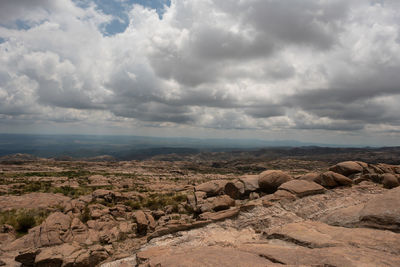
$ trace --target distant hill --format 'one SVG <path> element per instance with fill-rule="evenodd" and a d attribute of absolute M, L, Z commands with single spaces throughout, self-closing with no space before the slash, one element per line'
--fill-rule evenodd
<path fill-rule="evenodd" d="M 35 156 L 29 154 L 17 153 L 15 154 L 13 154 L 0 157 L 0 162 L 22 162 L 33 161 L 37 161 L 39 158 Z"/>
<path fill-rule="evenodd" d="M 280 148 L 281 153 L 290 148 L 299 147 L 303 147 L 300 151 L 290 150 L 290 153 L 305 153 L 304 151 L 312 149 L 314 154 L 321 147 L 339 148 L 339 145 L 329 144 L 306 143 L 289 140 L 270 141 L 247 139 L 207 139 L 185 138 L 169 138 L 134 136 L 106 136 L 84 135 L 40 135 L 18 134 L 0 134 L 0 156 L 13 155 L 18 153 L 28 154 L 34 157 L 55 158 L 69 160 L 73 160 L 78 159 L 92 161 L 107 160 L 105 161 L 122 160 L 139 160 L 151 158 L 160 155 L 174 155 L 179 158 L 188 155 L 213 152 L 250 151 L 254 151 L 266 148 Z"/>

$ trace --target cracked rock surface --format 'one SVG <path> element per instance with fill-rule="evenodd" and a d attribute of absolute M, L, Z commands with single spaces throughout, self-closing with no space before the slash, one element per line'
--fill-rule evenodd
<path fill-rule="evenodd" d="M 316 168 L 315 162 L 302 162 L 290 160 L 274 161 L 273 168 L 251 172 L 235 173 L 229 169 L 221 170 L 221 165 L 186 162 L 137 161 L 108 163 L 68 162 L 48 160 L 21 164 L 0 164 L 0 239 L 0 266 L 56 266 L 67 267 L 101 266 L 105 267 L 146 266 L 368 266 L 400 266 L 400 165 L 370 164 L 358 161 L 342 162 L 330 167 Z"/>
<path fill-rule="evenodd" d="M 326 192 L 293 200 L 283 199 L 265 207 L 260 200 L 249 210 L 241 212 L 237 217 L 220 222 L 210 224 L 202 228 L 186 231 L 153 239 L 139 251 L 129 265 L 114 265 L 118 266 L 286 266 L 400 266 L 400 243 L 399 222 L 400 188 L 388 190 L 366 182 L 358 185 L 333 189 Z"/>

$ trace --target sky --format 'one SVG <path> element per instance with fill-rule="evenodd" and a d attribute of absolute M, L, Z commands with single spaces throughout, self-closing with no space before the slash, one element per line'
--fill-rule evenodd
<path fill-rule="evenodd" d="M 400 1 L 394 0 L 143 0 L 0 0 L 0 133 L 97 134 L 202 137 L 200 138 L 239 138 L 275 140 L 293 140 L 334 144 L 400 145 Z"/>

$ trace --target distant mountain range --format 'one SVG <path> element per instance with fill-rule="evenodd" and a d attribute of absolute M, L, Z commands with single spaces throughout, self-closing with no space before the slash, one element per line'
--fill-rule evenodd
<path fill-rule="evenodd" d="M 158 155 L 169 154 L 192 154 L 202 152 L 221 152 L 239 150 L 252 150 L 271 147 L 344 147 L 338 145 L 330 144 L 308 143 L 290 140 L 269 141 L 252 139 L 210 139 L 158 137 L 130 136 L 107 136 L 85 135 L 42 135 L 20 134 L 0 134 L 0 156 L 8 155 L 18 153 L 23 153 L 45 158 L 54 157 L 91 158 L 100 157 L 106 155 L 118 159 L 126 160 L 137 159 L 143 159 Z"/>

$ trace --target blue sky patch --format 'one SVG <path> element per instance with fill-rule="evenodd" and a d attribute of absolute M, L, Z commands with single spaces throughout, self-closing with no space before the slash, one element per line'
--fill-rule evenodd
<path fill-rule="evenodd" d="M 17 20 L 16 23 L 17 28 L 20 30 L 28 30 L 33 26 L 29 25 L 26 21 L 21 20 Z"/>
<path fill-rule="evenodd" d="M 129 21 L 128 17 L 127 12 L 131 9 L 132 5 L 137 4 L 141 5 L 145 7 L 151 8 L 156 10 L 161 19 L 164 12 L 165 12 L 164 7 L 166 6 L 170 6 L 171 3 L 170 0 L 112 0 L 114 1 L 106 0 L 93 0 L 101 11 L 106 14 L 111 15 L 117 18 L 110 23 L 105 26 L 105 35 L 111 35 L 119 33 L 124 31 L 128 25 Z"/>
<path fill-rule="evenodd" d="M 115 19 L 101 27 L 103 34 L 108 36 L 123 32 L 124 32 L 128 25 L 129 21 L 128 13 L 132 8 L 133 4 L 138 4 L 148 8 L 151 8 L 156 10 L 160 18 L 161 19 L 165 11 L 165 6 L 171 6 L 171 0 L 72 0 L 77 6 L 83 8 L 87 8 L 93 3 L 95 3 L 98 9 L 105 14 L 112 15 Z M 16 19 L 13 23 L 9 24 L 0 24 L 0 26 L 7 28 L 12 28 L 20 30 L 28 30 L 33 27 L 44 22 L 34 23 L 21 19 Z"/>

